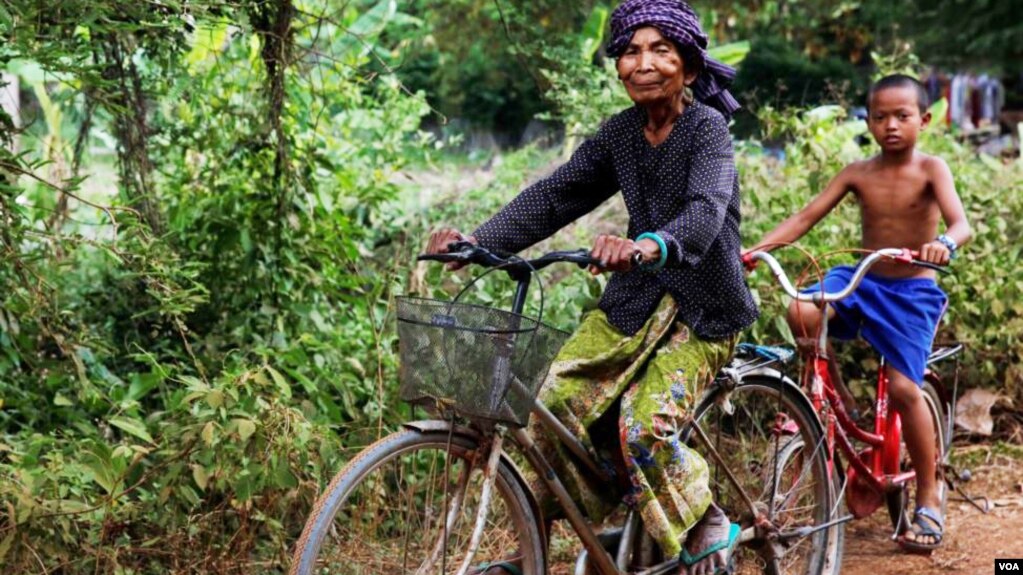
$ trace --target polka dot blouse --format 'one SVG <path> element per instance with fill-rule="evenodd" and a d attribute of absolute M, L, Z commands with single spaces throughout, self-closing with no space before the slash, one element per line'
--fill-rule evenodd
<path fill-rule="evenodd" d="M 687 106 L 665 141 L 654 148 L 644 137 L 645 111 L 635 106 L 609 119 L 594 137 L 583 143 L 570 160 L 549 176 L 526 189 L 497 214 L 472 233 L 486 248 L 517 252 L 543 240 L 621 191 L 629 214 L 628 237 L 633 238 L 644 232 L 655 232 L 667 243 L 668 259 L 665 268 L 655 272 L 640 270 L 613 274 L 599 304 L 613 326 L 630 335 L 639 330 L 668 291 L 680 305 L 679 318 L 705 340 L 731 336 L 753 323 L 759 313 L 747 286 L 740 259 L 740 208 L 738 179 L 727 125 L 720 113 L 698 102 Z"/>

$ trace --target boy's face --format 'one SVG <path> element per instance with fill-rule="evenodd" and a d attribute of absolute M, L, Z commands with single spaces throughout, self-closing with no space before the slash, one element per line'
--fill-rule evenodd
<path fill-rule="evenodd" d="M 911 148 L 915 145 L 919 132 L 930 122 L 930 112 L 921 114 L 916 89 L 911 87 L 892 87 L 877 91 L 871 96 L 868 120 L 868 127 L 875 140 L 884 151 L 891 152 L 903 151 Z"/>

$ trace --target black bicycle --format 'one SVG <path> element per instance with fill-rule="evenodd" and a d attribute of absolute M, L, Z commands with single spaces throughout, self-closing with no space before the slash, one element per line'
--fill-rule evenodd
<path fill-rule="evenodd" d="M 638 513 L 627 509 L 620 524 L 597 529 L 588 522 L 524 427 L 530 415 L 541 419 L 544 428 L 566 446 L 578 465 L 609 483 L 614 481 L 577 437 L 573 436 L 536 397 L 550 363 L 568 334 L 545 325 L 537 318 L 522 315 L 533 273 L 561 261 L 585 267 L 598 264 L 585 250 L 553 252 L 535 259 L 505 257 L 467 243 L 456 243 L 448 255 L 422 255 L 419 259 L 472 263 L 507 272 L 517 283 L 510 311 L 458 302 L 405 297 L 397 301 L 401 399 L 429 407 L 434 419 L 407 422 L 401 430 L 365 448 L 337 474 L 315 504 L 295 550 L 291 574 L 466 574 L 514 553 L 524 575 L 544 575 L 549 569 L 542 512 L 517 463 L 525 462 L 542 479 L 585 548 L 576 560 L 576 573 L 660 575 L 678 570 L 677 558 L 663 559 L 642 528 Z M 683 439 L 696 444 L 707 457 L 715 500 L 742 529 L 733 559 L 735 573 L 837 574 L 841 551 L 840 530 L 834 520 L 836 494 L 824 450 L 812 448 L 824 442 L 823 428 L 812 407 L 791 390 L 772 365 L 780 359 L 754 350 L 721 372 L 697 404 Z M 784 430 L 777 420 L 777 413 L 787 414 Z"/>

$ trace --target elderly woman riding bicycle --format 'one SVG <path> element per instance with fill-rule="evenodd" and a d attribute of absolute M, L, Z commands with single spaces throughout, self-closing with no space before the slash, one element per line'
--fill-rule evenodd
<path fill-rule="evenodd" d="M 566 164 L 522 193 L 467 237 L 450 227 L 433 232 L 426 252 L 444 253 L 451 242 L 465 240 L 493 249 L 516 253 L 544 239 L 621 191 L 630 216 L 626 236 L 600 235 L 591 251 L 613 273 L 596 311 L 589 313 L 554 361 L 540 398 L 594 450 L 620 449 L 631 488 L 624 499 L 638 508 L 646 528 L 667 556 L 681 555 L 684 573 L 712 573 L 726 566 L 737 532 L 711 498 L 707 462 L 678 438 L 694 399 L 731 356 L 738 334 L 759 315 L 746 283 L 740 258 L 739 184 L 726 120 L 739 106 L 726 89 L 735 71 L 706 56 L 707 39 L 692 8 L 678 0 L 627 0 L 612 13 L 609 54 L 616 58 L 618 75 L 635 106 L 609 118 L 596 135 L 582 144 Z M 595 521 L 608 510 L 610 486 L 592 484 L 592 479 L 578 469 L 559 469 L 558 474 L 569 479 L 570 490 Z M 608 438 L 591 435 L 594 423 L 607 414 L 617 415 L 618 437 Z M 512 560 L 489 566 L 492 575 L 502 568 L 512 573 L 518 570 Z M 556 442 L 546 441 L 545 450 L 562 449 Z M 636 268 L 631 262 L 638 251 L 643 263 Z M 533 488 L 544 493 L 540 481 Z"/>

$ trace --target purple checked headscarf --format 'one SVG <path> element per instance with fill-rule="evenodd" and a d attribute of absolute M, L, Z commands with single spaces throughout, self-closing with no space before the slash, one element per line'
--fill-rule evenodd
<path fill-rule="evenodd" d="M 726 89 L 732 82 L 736 73 L 735 69 L 709 57 L 706 51 L 708 40 L 700 25 L 698 16 L 687 3 L 681 0 L 626 0 L 613 11 L 611 18 L 611 41 L 607 49 L 608 55 L 618 58 L 627 47 L 635 31 L 639 28 L 650 26 L 657 28 L 663 36 L 673 41 L 686 59 L 685 63 L 687 67 L 693 66 L 700 71 L 692 87 L 696 99 L 718 110 L 727 120 L 741 106 Z"/>

